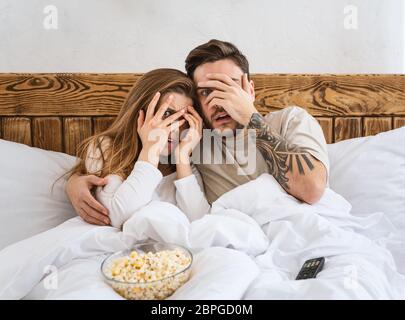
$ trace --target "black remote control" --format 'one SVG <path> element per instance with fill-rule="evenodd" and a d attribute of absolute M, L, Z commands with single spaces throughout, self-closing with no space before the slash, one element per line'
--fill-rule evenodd
<path fill-rule="evenodd" d="M 308 260 L 304 263 L 301 269 L 296 278 L 296 280 L 315 278 L 317 274 L 321 271 L 324 265 L 325 259 L 324 257 L 319 257 L 321 258 L 316 258 Z"/>

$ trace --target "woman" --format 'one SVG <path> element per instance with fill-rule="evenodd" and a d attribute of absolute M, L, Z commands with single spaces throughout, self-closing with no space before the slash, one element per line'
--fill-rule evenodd
<path fill-rule="evenodd" d="M 196 170 L 190 165 L 190 154 L 201 138 L 203 121 L 192 105 L 198 104 L 193 83 L 183 72 L 172 69 L 158 69 L 147 73 L 141 77 L 131 90 L 118 115 L 110 128 L 85 140 L 79 148 L 78 157 L 82 160 L 68 173 L 72 174 L 91 174 L 107 178 L 107 185 L 97 188 L 95 195 L 99 202 L 107 208 L 112 227 L 120 227 L 137 210 L 152 200 L 158 200 L 170 202 L 178 206 L 188 217 L 190 221 L 196 220 L 209 211 L 209 205 L 204 195 L 201 178 Z M 175 165 L 166 160 L 175 158 Z M 184 137 L 179 138 L 181 132 L 186 133 Z"/>

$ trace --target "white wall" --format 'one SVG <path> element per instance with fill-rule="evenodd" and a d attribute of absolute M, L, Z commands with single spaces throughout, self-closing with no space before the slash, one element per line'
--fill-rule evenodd
<path fill-rule="evenodd" d="M 206 0 L 202 1 L 176 0 L 0 0 L 0 72 L 143 72 L 153 68 L 165 66 L 183 68 L 185 56 L 193 47 L 212 38 L 217 38 L 233 42 L 241 48 L 249 58 L 252 72 L 311 73 L 401 73 L 404 69 L 404 36 L 402 0 Z M 46 30 L 43 26 L 44 6 L 54 4 L 58 10 L 58 30 Z M 349 4 L 356 5 L 358 9 L 358 30 L 348 30 L 344 28 L 344 7 Z"/>

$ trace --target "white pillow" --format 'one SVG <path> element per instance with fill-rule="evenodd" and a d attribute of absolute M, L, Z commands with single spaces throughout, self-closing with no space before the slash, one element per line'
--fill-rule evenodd
<path fill-rule="evenodd" d="M 330 160 L 330 187 L 343 196 L 352 204 L 354 214 L 360 214 L 376 212 L 384 212 L 397 227 L 405 228 L 405 127 L 372 136 L 352 139 L 328 145 L 328 149 Z"/>
<path fill-rule="evenodd" d="M 54 181 L 74 165 L 75 158 L 66 154 L 43 150 L 0 139 L 0 250 L 10 244 L 29 237 L 54 227 L 76 215 L 64 191 L 65 179 L 60 180 L 55 184 L 52 194 L 50 189 Z"/>

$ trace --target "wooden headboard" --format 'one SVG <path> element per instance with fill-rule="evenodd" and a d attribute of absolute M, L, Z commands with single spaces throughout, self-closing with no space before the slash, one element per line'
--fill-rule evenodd
<path fill-rule="evenodd" d="M 118 112 L 130 88 L 140 76 L 140 74 L 21 74 L 2 73 L 0 77 L 0 138 L 23 143 L 45 149 L 75 154 L 77 146 L 81 140 L 108 127 Z M 256 105 L 259 111 L 265 113 L 293 105 L 301 106 L 317 118 L 323 129 L 328 144 L 350 138 L 371 135 L 405 125 L 405 75 L 329 75 L 283 74 L 254 74 L 253 78 L 256 90 Z"/>

